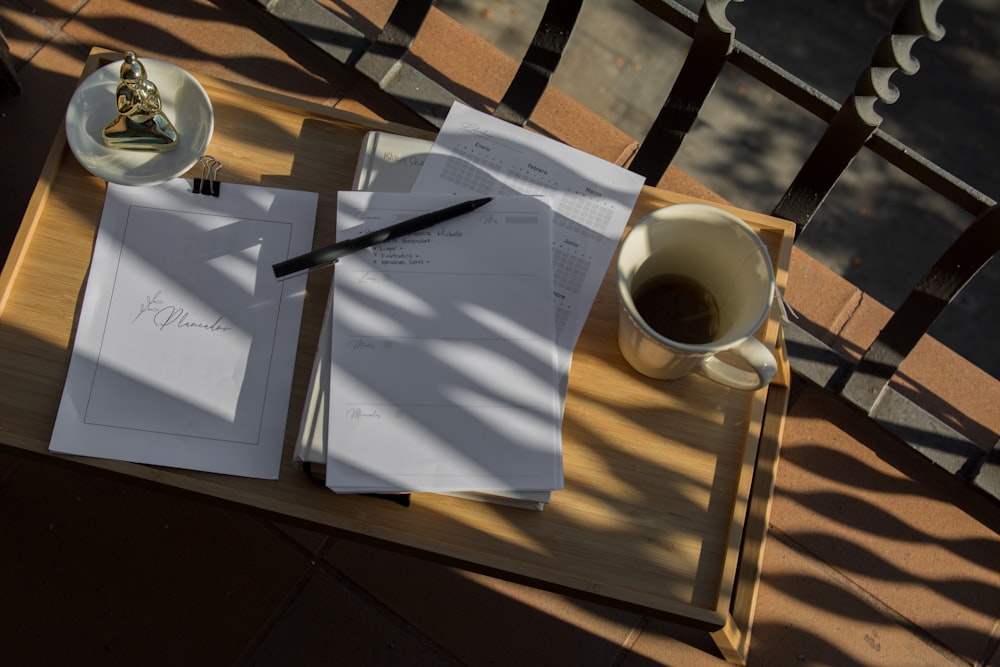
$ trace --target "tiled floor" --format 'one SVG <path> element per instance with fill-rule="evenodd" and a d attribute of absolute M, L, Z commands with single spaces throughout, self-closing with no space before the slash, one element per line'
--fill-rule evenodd
<path fill-rule="evenodd" d="M 723 663 L 707 635 L 664 622 L 576 600 L 256 517 L 194 498 L 0 450 L 0 665 L 382 665 L 711 665 Z M 1000 509 L 996 502 L 907 448 L 825 392 L 796 379 L 785 432 L 750 656 L 751 665 L 1000 665 Z M 248 0 L 158 3 L 156 11 L 118 0 L 1 1 L 0 17 L 25 88 L 21 98 L 0 98 L 0 177 L 6 205 L 0 211 L 0 231 L 12 237 L 90 45 L 102 46 L 173 59 L 187 68 L 305 97 L 405 121 L 406 113 L 390 104 L 375 104 L 370 86 L 339 69 Z"/>

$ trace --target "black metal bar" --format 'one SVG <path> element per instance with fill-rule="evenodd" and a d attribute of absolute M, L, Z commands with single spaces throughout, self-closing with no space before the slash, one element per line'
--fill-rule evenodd
<path fill-rule="evenodd" d="M 881 129 L 876 129 L 866 143 L 866 147 L 880 157 L 972 215 L 979 215 L 997 202 L 927 159 Z M 732 64 L 791 102 L 829 124 L 840 110 L 841 105 L 817 89 L 801 80 L 740 42 L 736 41 L 729 59 Z"/>
<path fill-rule="evenodd" d="M 494 116 L 521 126 L 525 125 L 541 98 L 557 66 L 568 43 L 584 0 L 550 0 L 543 15 L 532 41 L 524 56 L 517 72 L 495 111 Z"/>
<path fill-rule="evenodd" d="M 875 131 L 866 145 L 870 150 L 946 199 L 973 215 L 978 216 L 997 203 L 997 201 L 963 181 L 910 148 L 890 135 L 880 129 Z"/>
<path fill-rule="evenodd" d="M 397 2 L 381 33 L 370 49 L 375 53 L 396 60 L 401 60 L 412 44 L 432 6 L 432 0 L 407 0 L 403 2 Z"/>
<path fill-rule="evenodd" d="M 378 37 L 358 52 L 355 62 L 349 64 L 384 88 L 388 80 L 408 51 L 432 6 L 432 0 L 409 0 L 405 2 L 398 2 Z"/>
<path fill-rule="evenodd" d="M 858 98 L 852 98 L 833 119 L 775 208 L 772 212 L 773 216 L 792 221 L 796 224 L 796 234 L 800 233 L 812 218 L 843 173 L 861 150 L 874 131 L 873 127 L 858 113 L 855 104 Z"/>
<path fill-rule="evenodd" d="M 994 206 L 979 217 L 957 238 L 928 272 L 923 276 L 868 349 L 841 392 L 844 397 L 867 412 L 871 410 L 883 390 L 902 362 L 940 314 L 982 267 L 1000 251 L 1000 206 Z"/>
<path fill-rule="evenodd" d="M 859 78 L 852 93 L 833 118 L 826 131 L 773 211 L 771 215 L 793 221 L 801 233 L 841 176 L 881 123 L 882 118 L 875 110 L 876 103 L 891 104 L 898 100 L 899 92 L 889 79 L 898 70 L 910 76 L 918 71 L 919 64 L 911 53 L 912 46 L 924 35 L 937 42 L 944 36 L 944 30 L 936 21 L 936 11 L 943 0 L 909 0 L 901 8 L 890 30 L 877 45 L 869 65 Z"/>
<path fill-rule="evenodd" d="M 647 184 L 654 185 L 660 180 L 676 154 L 714 86 L 733 47 L 735 28 L 724 15 L 730 0 L 706 0 L 700 11 L 690 50 L 663 106 L 629 166 L 629 170 L 644 176 Z"/>

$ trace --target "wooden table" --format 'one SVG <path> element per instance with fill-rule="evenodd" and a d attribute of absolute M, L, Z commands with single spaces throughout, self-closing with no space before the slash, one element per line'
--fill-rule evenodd
<path fill-rule="evenodd" d="M 669 382 L 652 381 L 635 374 L 616 349 L 617 296 L 610 268 L 574 354 L 563 426 L 565 486 L 542 513 L 430 494 L 416 494 L 409 508 L 365 497 L 338 496 L 312 483 L 292 462 L 292 452 L 329 284 L 329 274 L 314 273 L 309 280 L 280 478 L 276 481 L 248 479 L 94 459 L 62 457 L 85 466 L 111 471 L 388 545 L 406 548 L 459 566 L 689 624 L 711 632 L 724 656 L 735 662 L 745 662 L 790 379 L 777 316 L 773 315 L 759 335 L 778 351 L 779 375 L 770 387 L 754 392 L 733 391 L 697 376 Z M 107 185 L 79 166 L 60 135 L 55 142 L 0 280 L 0 444 L 53 458 L 47 448 L 68 367 L 79 304 Z M 210 152 L 224 163 L 224 180 L 319 192 L 316 246 L 333 242 L 336 191 L 350 188 L 363 134 L 373 128 L 423 136 L 411 129 L 261 93 L 208 77 L 199 77 L 213 102 L 217 120 Z M 786 281 L 793 229 L 790 223 L 732 208 L 758 230 L 771 252 L 780 289 Z M 632 221 L 657 208 L 693 197 L 646 187 L 635 208 Z M 94 52 L 83 76 L 119 55 Z"/>

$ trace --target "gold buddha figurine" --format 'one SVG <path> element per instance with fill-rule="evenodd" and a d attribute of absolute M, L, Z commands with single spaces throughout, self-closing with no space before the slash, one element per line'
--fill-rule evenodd
<path fill-rule="evenodd" d="M 176 148 L 178 141 L 178 132 L 162 110 L 162 102 L 155 83 L 148 80 L 145 68 L 134 52 L 128 51 L 120 70 L 121 81 L 116 88 L 116 106 L 119 114 L 103 129 L 104 143 L 109 147 L 122 149 L 163 152 Z"/>

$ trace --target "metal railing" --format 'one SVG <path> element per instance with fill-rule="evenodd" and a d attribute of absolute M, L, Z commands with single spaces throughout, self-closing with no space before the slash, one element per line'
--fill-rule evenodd
<path fill-rule="evenodd" d="M 943 0 L 906 0 L 846 99 L 841 105 L 737 40 L 738 29 L 725 16 L 730 0 L 705 0 L 697 15 L 673 0 L 633 0 L 638 5 L 691 39 L 690 49 L 658 115 L 628 167 L 654 184 L 660 181 L 709 98 L 724 65 L 732 64 L 827 124 L 827 129 L 771 214 L 793 221 L 800 231 L 805 228 L 852 160 L 863 150 L 869 150 L 976 218 L 917 283 L 857 365 L 849 362 L 793 323 L 785 329 L 794 371 L 836 393 L 874 419 L 893 428 L 878 412 L 894 373 L 944 308 L 957 296 L 972 277 L 1000 250 L 1000 209 L 992 198 L 968 185 L 881 130 L 877 104 L 893 104 L 899 93 L 889 80 L 897 72 L 912 74 L 917 66 L 909 51 L 921 39 L 940 40 L 944 33 L 935 16 Z M 261 0 L 262 5 L 335 59 L 366 76 L 409 107 L 431 125 L 439 127 L 458 92 L 417 67 L 407 55 L 434 3 L 430 0 L 399 1 L 378 35 L 368 35 L 312 0 Z M 560 64 L 583 8 L 584 0 L 551 0 L 546 6 L 532 40 L 493 114 L 515 124 L 526 125 Z M 921 408 L 912 407 L 906 428 L 894 428 L 898 435 L 922 452 L 935 448 L 958 454 L 967 462 L 953 472 L 971 480 L 991 456 Z"/>

